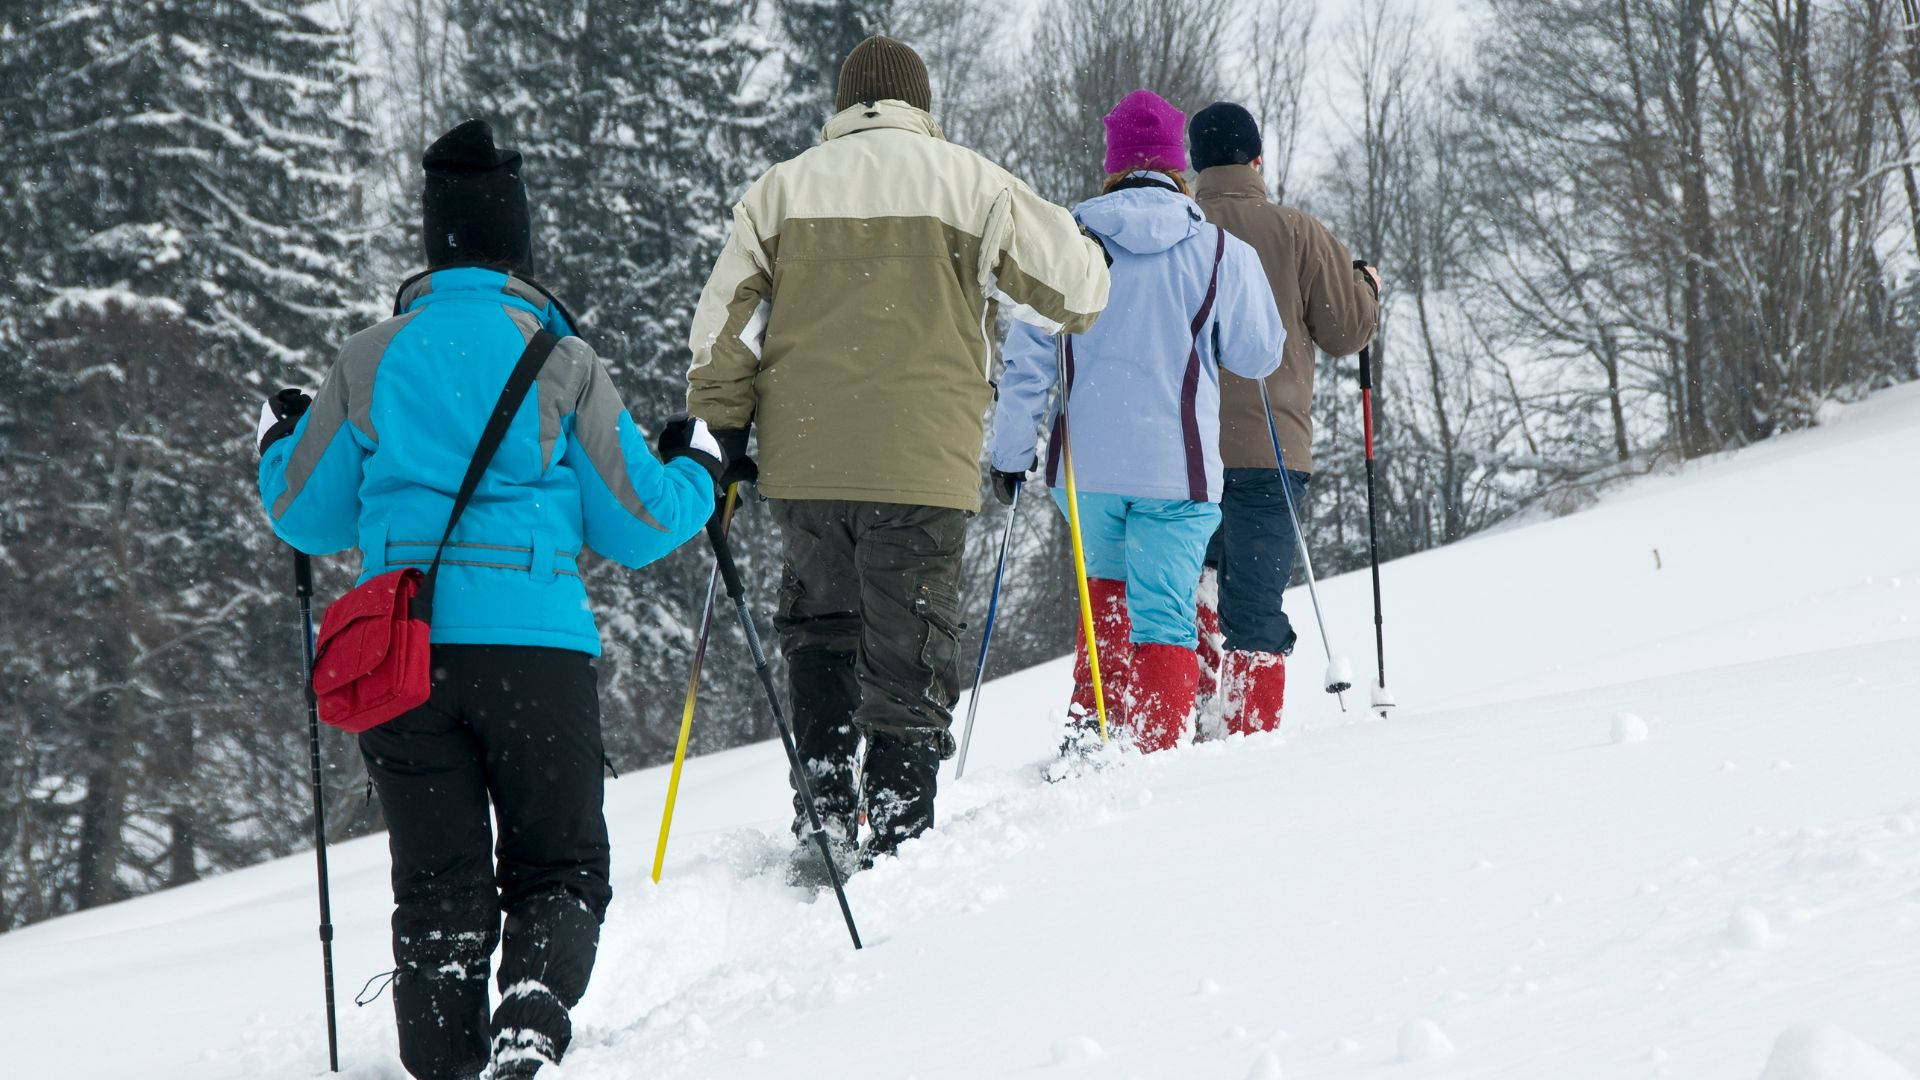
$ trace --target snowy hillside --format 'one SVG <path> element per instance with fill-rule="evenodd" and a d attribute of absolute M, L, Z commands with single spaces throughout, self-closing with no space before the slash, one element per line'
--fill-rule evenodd
<path fill-rule="evenodd" d="M 1629 487 L 1588 513 L 1487 536 L 1386 567 L 1390 676 L 1403 708 L 1383 723 L 1317 692 L 1319 641 L 1302 638 L 1284 734 L 1203 745 L 1053 787 L 1037 780 L 1067 676 L 1059 661 L 988 686 L 967 780 L 946 784 L 940 829 L 849 886 L 868 949 L 850 950 L 835 908 L 780 883 L 786 791 L 777 747 L 752 746 L 689 763 L 664 884 L 647 882 L 665 771 L 635 775 L 611 785 L 617 892 L 572 1059 L 554 1080 L 675 1077 L 985 1078 L 1015 1076 L 1179 1078 L 1430 1077 L 1910 1080 L 1920 1073 L 1920 512 L 1912 469 L 1920 457 L 1920 386 L 1903 387 L 1843 412 L 1830 425 Z M 312 1077 L 324 1069 L 310 857 L 299 857 L 0 937 L 0 1019 L 11 1076 L 78 1078 Z M 345 1074 L 398 1079 L 389 1001 L 356 1010 L 351 993 L 388 964 L 385 840 L 376 837 L 334 850 Z M 1359 574 L 1322 584 L 1337 643 L 1371 672 L 1368 584 Z"/>

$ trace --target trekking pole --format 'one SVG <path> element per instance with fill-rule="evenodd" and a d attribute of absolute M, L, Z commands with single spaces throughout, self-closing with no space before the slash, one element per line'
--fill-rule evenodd
<path fill-rule="evenodd" d="M 979 698 L 997 611 L 997 606 L 1010 546 L 1010 541 L 1021 493 L 1025 486 L 1024 481 L 1014 487 L 993 582 L 973 688 L 956 764 L 955 781 L 963 777 L 971 735 L 978 709 Z"/>
<path fill-rule="evenodd" d="M 687 690 L 656 850 L 651 873 L 652 881 L 657 885 L 661 879 L 667 845 L 696 705 L 699 684 L 710 635 L 719 583 L 719 572 L 717 564 L 709 579 L 697 642 L 688 679 Z M 733 513 L 737 505 L 738 484 L 729 485 L 720 512 L 720 530 L 723 535 L 727 533 Z"/>
<path fill-rule="evenodd" d="M 1106 745 L 1108 724 L 1100 671 L 1091 600 L 1084 552 L 1070 442 L 1068 419 L 1068 377 L 1067 373 L 1068 337 L 1063 334 L 1057 337 L 1056 353 L 1059 373 L 1062 468 L 1065 481 L 1071 541 L 1081 613 L 1082 630 L 1087 652 L 1090 675 L 1096 703 L 1101 744 Z"/>
<path fill-rule="evenodd" d="M 1291 493 L 1291 484 L 1287 477 L 1276 426 L 1268 399 L 1266 382 L 1263 377 L 1260 381 L 1260 395 L 1279 471 L 1283 496 L 1302 556 L 1311 600 L 1327 660 L 1327 667 L 1324 683 L 1326 692 L 1336 695 L 1342 712 L 1346 711 L 1343 693 L 1352 686 L 1351 664 L 1344 655 L 1336 657 L 1332 650 L 1317 594 L 1317 588 L 1308 545 Z"/>
<path fill-rule="evenodd" d="M 1387 709 L 1397 704 L 1386 686 L 1384 670 L 1384 639 L 1379 556 L 1375 502 L 1375 476 L 1374 431 L 1372 399 L 1371 344 L 1361 349 L 1358 356 L 1365 440 L 1365 468 L 1369 533 L 1369 548 L 1378 670 L 1377 680 L 1371 690 L 1371 704 L 1384 719 Z"/>
<path fill-rule="evenodd" d="M 304 688 L 309 724 L 310 773 L 313 792 L 313 813 L 319 913 L 319 937 L 321 943 L 330 1071 L 339 1072 L 339 1064 L 332 952 L 333 928 L 331 920 L 328 860 L 325 832 L 325 811 L 317 698 L 314 688 L 315 645 L 311 602 L 313 591 L 311 558 L 296 550 L 294 559 L 295 583 L 303 630 Z"/>
<path fill-rule="evenodd" d="M 792 732 L 782 709 L 769 664 L 747 605 L 743 584 L 734 561 L 727 536 L 720 520 L 715 517 L 708 522 L 707 533 L 727 595 L 733 603 L 759 678 L 765 691 L 789 764 L 794 784 L 803 801 L 831 883 L 855 949 L 861 949 L 862 945 L 844 890 L 838 865 L 835 861 Z"/>

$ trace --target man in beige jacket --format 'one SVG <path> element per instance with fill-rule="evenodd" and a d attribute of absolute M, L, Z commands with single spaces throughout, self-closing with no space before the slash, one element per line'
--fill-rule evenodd
<path fill-rule="evenodd" d="M 783 531 L 784 583 L 775 620 L 790 673 L 795 733 L 830 840 L 848 867 L 886 853 L 931 826 L 937 764 L 954 751 L 950 714 L 960 687 L 958 578 L 967 519 L 978 510 L 984 417 L 993 397 L 989 333 L 996 305 L 1053 333 L 1085 331 L 1105 304 L 1109 279 L 1100 245 L 1082 234 L 1070 215 L 982 156 L 946 141 L 932 115 L 925 66 L 909 46 L 875 36 L 857 45 L 840 71 L 835 107 L 820 145 L 767 171 L 736 205 L 730 236 L 701 296 L 691 330 L 688 412 L 709 424 L 730 454 L 745 460 L 749 427 L 758 434 L 758 483 Z M 855 821 L 864 808 L 872 831 L 864 853 L 854 850 Z M 804 841 L 808 817 L 796 793 L 795 833 Z M 867 741 L 863 778 L 855 773 L 861 736 Z"/>
<path fill-rule="evenodd" d="M 1223 710 L 1229 733 L 1273 730 L 1279 723 L 1285 684 L 1284 660 L 1297 638 L 1281 605 L 1299 545 L 1285 500 L 1301 507 L 1313 469 L 1311 407 L 1315 370 L 1315 346 L 1336 357 L 1355 353 L 1370 340 L 1378 322 L 1378 277 L 1371 267 L 1357 268 L 1345 247 L 1322 223 L 1301 211 L 1269 202 L 1261 172 L 1262 139 L 1253 117 L 1238 104 L 1218 102 L 1195 114 L 1187 127 L 1191 158 L 1198 175 L 1196 197 L 1208 220 L 1253 246 L 1261 258 L 1286 330 L 1283 365 L 1263 383 L 1284 462 L 1276 460 L 1261 383 L 1221 373 L 1221 452 L 1225 471 L 1222 522 L 1211 547 L 1201 593 L 1203 669 L 1211 658 L 1217 673 L 1215 708 Z M 1208 646 L 1222 642 L 1224 654 Z"/>

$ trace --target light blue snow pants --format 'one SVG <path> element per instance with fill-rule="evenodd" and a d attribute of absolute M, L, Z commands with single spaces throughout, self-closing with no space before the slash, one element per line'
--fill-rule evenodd
<path fill-rule="evenodd" d="M 1125 581 L 1132 643 L 1158 643 L 1192 648 L 1196 646 L 1196 591 L 1208 542 L 1222 519 L 1219 504 L 1178 499 L 1146 498 L 1081 491 L 1078 504 L 1088 576 Z M 1065 488 L 1055 488 L 1051 493 L 1064 516 L 1066 509 Z"/>

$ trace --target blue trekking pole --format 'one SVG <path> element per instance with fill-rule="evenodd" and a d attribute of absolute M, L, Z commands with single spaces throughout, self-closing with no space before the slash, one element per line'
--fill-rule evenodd
<path fill-rule="evenodd" d="M 1351 665 L 1345 656 L 1336 657 L 1332 652 L 1317 595 L 1317 589 L 1308 546 L 1291 494 L 1291 485 L 1286 475 L 1282 453 L 1264 379 L 1259 380 L 1261 391 L 1260 395 L 1281 481 L 1282 492 L 1304 564 L 1309 592 L 1327 659 L 1327 669 L 1324 682 L 1326 692 L 1337 695 L 1342 713 L 1346 711 L 1343 694 L 1352 684 Z"/>
<path fill-rule="evenodd" d="M 1026 484 L 1022 483 L 1014 487 L 994 578 L 972 692 L 969 699 L 969 707 L 956 764 L 955 779 L 963 777 L 971 734 L 978 708 L 980 693 L 997 611 L 997 606 L 1010 546 L 1011 536 L 1021 493 Z"/>

